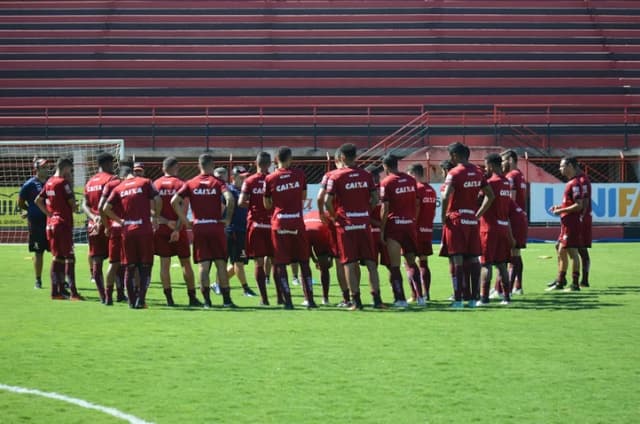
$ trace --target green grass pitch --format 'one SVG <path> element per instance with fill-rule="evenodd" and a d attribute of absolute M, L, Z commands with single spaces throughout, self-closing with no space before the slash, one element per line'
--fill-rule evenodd
<path fill-rule="evenodd" d="M 78 284 L 87 302 L 50 301 L 48 272 L 50 256 L 45 256 L 45 290 L 34 290 L 31 259 L 25 246 L 0 245 L 0 384 L 25 387 L 75 397 L 157 423 L 542 423 L 634 423 L 640 415 L 640 318 L 639 244 L 596 244 L 592 250 L 592 288 L 576 293 L 544 293 L 544 288 L 556 273 L 551 244 L 532 244 L 524 251 L 525 293 L 506 308 L 494 304 L 486 309 L 454 311 L 447 308 L 451 290 L 446 260 L 434 256 L 430 262 L 433 275 L 432 301 L 426 309 L 349 312 L 331 307 L 308 311 L 301 307 L 294 311 L 258 307 L 259 299 L 242 297 L 236 280 L 232 280 L 234 301 L 242 308 L 234 312 L 217 308 L 210 310 L 165 307 L 156 266 L 147 310 L 130 310 L 120 303 L 110 308 L 98 304 L 95 289 L 89 284 L 85 246 L 78 246 Z M 0 390 L 0 423 L 94 423 L 119 422 L 115 417 L 60 401 Z M 178 268 L 172 268 L 176 303 L 185 304 L 186 295 Z M 391 300 L 386 271 L 382 272 L 383 299 Z M 300 287 L 293 287 L 298 305 L 302 301 Z M 339 293 L 334 281 L 331 299 L 337 302 Z M 252 264 L 247 266 L 253 288 Z"/>

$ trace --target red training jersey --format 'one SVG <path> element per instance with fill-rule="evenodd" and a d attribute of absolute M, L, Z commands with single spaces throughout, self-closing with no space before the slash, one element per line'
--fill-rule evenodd
<path fill-rule="evenodd" d="M 186 182 L 178 192 L 179 196 L 190 199 L 190 204 L 194 221 L 194 224 L 215 224 L 222 223 L 223 215 L 223 193 L 227 191 L 226 184 L 220 179 L 208 174 L 200 174 Z"/>
<path fill-rule="evenodd" d="M 141 177 L 132 177 L 124 180 L 116 187 L 114 188 L 109 196 L 108 201 L 114 210 L 120 206 L 123 214 L 119 216 L 124 220 L 124 227 L 129 231 L 141 230 L 147 232 L 152 232 L 151 217 L 151 206 L 150 201 L 159 194 L 149 179 Z"/>
<path fill-rule="evenodd" d="M 157 191 L 162 201 L 162 207 L 160 215 L 170 221 L 175 221 L 179 218 L 171 204 L 171 200 L 176 193 L 181 189 L 185 182 L 176 176 L 164 175 L 155 180 L 153 184 Z M 169 235 L 173 231 L 165 224 L 160 224 L 157 231 L 160 234 Z"/>
<path fill-rule="evenodd" d="M 324 224 L 320 218 L 318 210 L 312 210 L 304 215 L 303 218 L 306 231 L 328 231 L 328 228 L 326 224 Z"/>
<path fill-rule="evenodd" d="M 509 171 L 505 176 L 509 182 L 511 191 L 515 193 L 515 202 L 524 210 L 526 210 L 526 206 L 527 186 L 526 181 L 522 172 L 518 169 L 514 169 Z"/>
<path fill-rule="evenodd" d="M 592 210 L 591 198 L 592 196 L 592 189 L 591 182 L 589 178 L 585 173 L 581 173 L 581 174 L 577 176 L 580 185 L 581 191 L 580 197 L 584 200 L 582 214 L 583 216 L 591 214 Z"/>
<path fill-rule="evenodd" d="M 570 206 L 576 203 L 576 201 L 580 199 L 582 195 L 580 181 L 577 176 L 569 180 L 567 183 L 566 183 L 562 201 L 561 208 L 565 208 Z M 563 213 L 559 216 L 563 217 L 570 214 L 568 213 Z"/>
<path fill-rule="evenodd" d="M 270 225 L 272 212 L 265 209 L 263 200 L 264 194 L 264 182 L 267 174 L 259 172 L 246 178 L 242 185 L 241 192 L 248 196 L 249 202 L 247 217 L 247 226 L 250 227 L 255 223 L 256 224 Z"/>
<path fill-rule="evenodd" d="M 466 215 L 475 215 L 478 208 L 478 194 L 481 189 L 487 186 L 487 182 L 481 169 L 475 165 L 469 163 L 464 164 L 459 164 L 449 171 L 444 183 L 445 189 L 450 186 L 454 190 L 449 198 L 449 207 L 446 212 L 456 212 Z M 442 205 L 444 209 L 448 205 Z"/>
<path fill-rule="evenodd" d="M 432 229 L 435 216 L 437 199 L 437 195 L 434 189 L 429 184 L 425 184 L 421 182 L 417 182 L 417 195 L 420 207 L 417 218 L 417 222 L 418 227 Z"/>
<path fill-rule="evenodd" d="M 264 187 L 264 196 L 272 199 L 273 207 L 273 214 L 271 220 L 272 229 L 279 230 L 285 229 L 290 230 L 297 230 L 305 228 L 302 215 L 303 201 L 305 200 L 307 187 L 306 178 L 303 172 L 299 169 L 283 168 L 279 168 L 265 178 Z"/>
<path fill-rule="evenodd" d="M 70 184 L 64 177 L 56 176 L 51 176 L 43 186 L 40 196 L 45 200 L 46 209 L 53 215 L 47 218 L 47 223 L 61 223 L 69 226 L 73 226 L 73 208 L 69 202 L 70 199 L 75 202 L 74 194 Z"/>
<path fill-rule="evenodd" d="M 105 172 L 99 172 L 89 179 L 85 185 L 84 192 L 85 202 L 93 214 L 99 215 L 99 205 L 104 187 L 108 182 L 115 178 L 115 175 Z"/>
<path fill-rule="evenodd" d="M 487 182 L 492 189 L 495 196 L 494 200 L 490 206 L 480 219 L 480 231 L 488 231 L 499 226 L 503 226 L 505 227 L 509 225 L 509 213 L 511 200 L 511 188 L 510 183 L 504 176 L 493 174 L 488 178 Z"/>
<path fill-rule="evenodd" d="M 398 172 L 399 173 L 387 175 L 380 183 L 380 194 L 381 202 L 389 202 L 388 219 L 409 219 L 415 222 L 416 216 L 417 184 L 415 179 L 406 173 Z"/>
<path fill-rule="evenodd" d="M 365 230 L 370 223 L 370 200 L 372 193 L 376 190 L 374 181 L 372 175 L 365 170 L 359 168 L 345 167 L 330 173 L 327 184 L 326 192 L 333 197 L 335 216 L 335 225 L 341 227 L 363 225 Z"/>

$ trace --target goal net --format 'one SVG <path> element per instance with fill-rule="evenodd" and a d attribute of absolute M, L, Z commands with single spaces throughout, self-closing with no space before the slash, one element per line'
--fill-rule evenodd
<path fill-rule="evenodd" d="M 52 140 L 30 141 L 0 141 L 0 243 L 26 243 L 28 239 L 28 225 L 26 219 L 22 218 L 18 203 L 19 192 L 22 185 L 34 175 L 33 163 L 35 158 L 47 159 L 51 176 L 55 171 L 55 163 L 59 157 L 64 156 L 73 158 L 74 166 L 74 179 L 73 184 L 76 200 L 80 206 L 84 193 L 84 186 L 89 177 L 97 172 L 96 156 L 103 152 L 111 153 L 115 159 L 115 169 L 117 170 L 119 162 L 124 156 L 124 141 L 119 139 L 114 140 Z M 79 243 L 86 242 L 86 215 L 80 211 L 74 215 L 74 241 Z"/>

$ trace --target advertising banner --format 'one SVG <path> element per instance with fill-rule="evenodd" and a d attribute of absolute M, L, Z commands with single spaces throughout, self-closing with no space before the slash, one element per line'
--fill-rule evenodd
<path fill-rule="evenodd" d="M 593 183 L 592 188 L 592 214 L 594 223 L 623 223 L 640 222 L 640 184 L 634 183 Z M 559 222 L 559 218 L 548 211 L 552 205 L 559 205 L 562 201 L 562 197 L 565 185 L 561 183 L 552 184 L 546 183 L 530 183 L 530 222 L 536 223 Z"/>

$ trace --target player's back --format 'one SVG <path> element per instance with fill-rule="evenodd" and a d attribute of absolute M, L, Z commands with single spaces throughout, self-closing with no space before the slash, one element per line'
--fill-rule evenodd
<path fill-rule="evenodd" d="M 211 175 L 205 174 L 200 174 L 186 182 L 184 187 L 180 191 L 181 194 L 189 197 L 192 213 L 195 220 L 222 220 L 222 203 L 223 193 L 227 190 L 226 185 L 223 181 Z"/>
<path fill-rule="evenodd" d="M 171 200 L 184 184 L 184 181 L 177 177 L 176 176 L 164 175 L 155 180 L 153 184 L 157 191 L 162 201 L 161 215 L 168 220 L 177 220 L 178 217 L 171 204 Z"/>
<path fill-rule="evenodd" d="M 505 177 L 497 174 L 492 174 L 487 180 L 488 185 L 490 186 L 495 196 L 493 201 L 486 212 L 481 218 L 480 222 L 482 230 L 486 231 L 497 225 L 504 226 L 508 225 L 511 197 L 511 184 Z"/>
<path fill-rule="evenodd" d="M 84 190 L 86 203 L 94 214 L 99 214 L 98 208 L 104 187 L 110 180 L 114 178 L 113 174 L 105 172 L 99 172 L 89 179 L 85 185 Z"/>
<path fill-rule="evenodd" d="M 450 170 L 445 180 L 445 184 L 451 186 L 454 190 L 450 198 L 450 204 L 449 211 L 467 215 L 474 215 L 478 208 L 478 193 L 487 184 L 482 171 L 479 167 L 470 163 L 460 164 Z"/>
<path fill-rule="evenodd" d="M 581 189 L 581 193 L 580 197 L 584 200 L 583 211 L 583 215 L 591 214 L 592 208 L 591 200 L 592 196 L 592 187 L 590 179 L 585 173 L 581 173 L 578 177 Z"/>
<path fill-rule="evenodd" d="M 279 168 L 265 178 L 265 196 L 271 197 L 273 205 L 272 228 L 277 229 L 298 229 L 304 226 L 302 215 L 302 210 L 304 198 L 304 194 L 306 191 L 306 179 L 303 172 L 297 169 L 285 168 Z"/>
<path fill-rule="evenodd" d="M 336 212 L 336 225 L 340 226 L 347 225 L 369 224 L 370 220 L 370 202 L 372 190 L 375 190 L 375 184 L 370 173 L 362 169 L 349 167 L 345 167 L 331 173 L 327 186 L 327 192 L 334 196 L 334 208 Z"/>
<path fill-rule="evenodd" d="M 114 194 L 119 196 L 126 225 L 131 225 L 146 228 L 150 228 L 151 209 L 150 201 L 156 192 L 149 179 L 141 177 L 134 177 L 123 180 L 114 190 Z M 133 224 L 126 224 L 130 222 Z"/>
<path fill-rule="evenodd" d="M 566 183 L 563 195 L 561 207 L 566 208 L 576 203 L 580 199 L 582 195 L 581 188 L 581 184 L 579 179 L 577 176 L 572 178 Z M 571 214 L 563 213 L 559 216 L 563 217 Z"/>
<path fill-rule="evenodd" d="M 388 202 L 389 206 L 388 218 L 409 219 L 416 220 L 416 201 L 417 197 L 416 190 L 416 180 L 406 173 L 398 172 L 389 175 L 382 180 L 380 184 L 381 189 L 381 198 L 383 202 Z"/>
<path fill-rule="evenodd" d="M 437 196 L 435 190 L 427 183 L 417 182 L 417 195 L 419 200 L 420 206 L 417 218 L 417 225 L 432 228 L 436 210 Z"/>
<path fill-rule="evenodd" d="M 526 209 L 527 184 L 523 174 L 519 169 L 513 169 L 508 172 L 505 176 L 509 182 L 511 186 L 511 190 L 515 191 L 515 201 L 522 209 Z"/>
<path fill-rule="evenodd" d="M 72 226 L 73 216 L 73 209 L 69 202 L 69 199 L 73 198 L 73 192 L 69 183 L 65 178 L 58 176 L 51 176 L 42 188 L 46 195 L 46 205 L 47 209 L 53 216 L 57 222 L 64 223 Z"/>
<path fill-rule="evenodd" d="M 247 221 L 266 224 L 270 222 L 271 216 L 271 212 L 265 209 L 263 200 L 264 194 L 264 182 L 267 174 L 258 172 L 258 173 L 248 176 L 243 183 L 241 192 L 248 196 L 249 202 L 247 213 Z"/>

